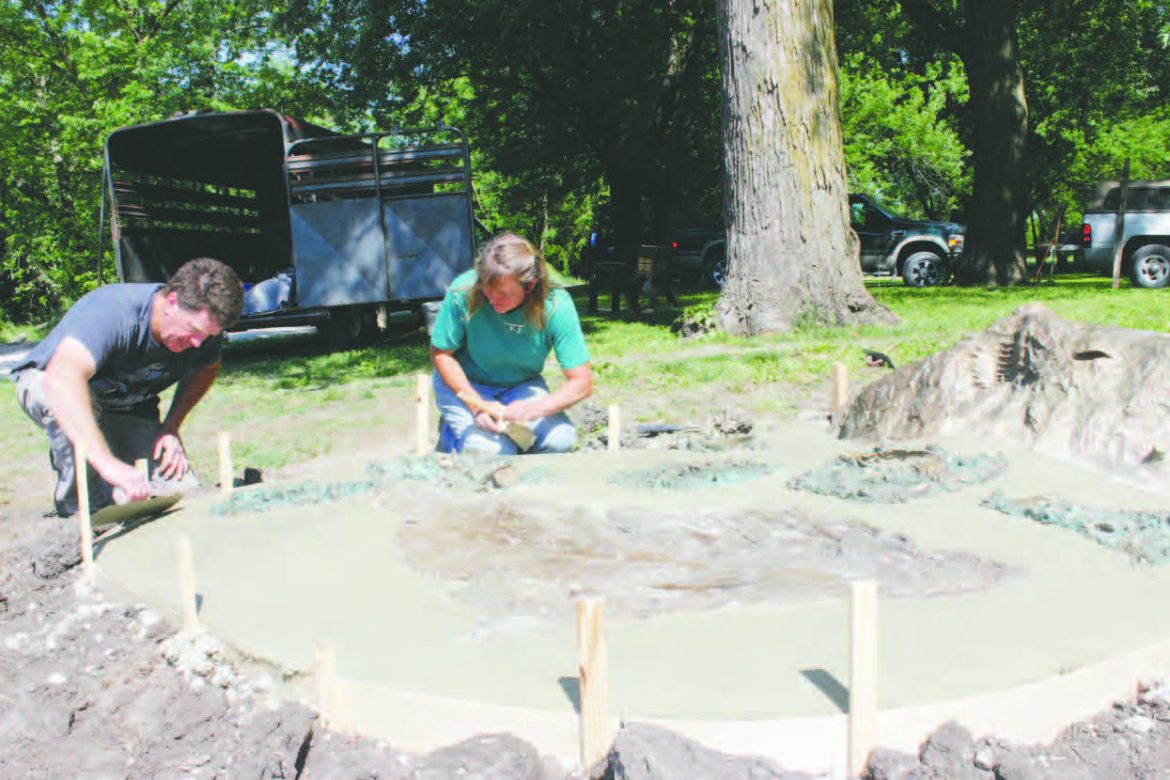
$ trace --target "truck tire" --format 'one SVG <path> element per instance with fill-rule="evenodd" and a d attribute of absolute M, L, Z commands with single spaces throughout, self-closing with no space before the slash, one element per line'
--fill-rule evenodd
<path fill-rule="evenodd" d="M 942 265 L 944 261 L 942 255 L 930 250 L 920 250 L 912 253 L 904 259 L 902 266 L 902 278 L 906 286 L 919 287 L 932 286 L 938 284 Z"/>
<path fill-rule="evenodd" d="M 1135 285 L 1150 289 L 1166 287 L 1170 282 L 1170 247 L 1159 244 L 1148 244 L 1138 249 L 1133 255 L 1131 266 L 1131 276 Z"/>
<path fill-rule="evenodd" d="M 373 341 L 377 332 L 376 315 L 373 307 L 359 306 L 335 307 L 330 312 L 331 316 L 329 320 L 316 326 L 319 334 L 329 350 L 342 350 L 363 346 Z"/>

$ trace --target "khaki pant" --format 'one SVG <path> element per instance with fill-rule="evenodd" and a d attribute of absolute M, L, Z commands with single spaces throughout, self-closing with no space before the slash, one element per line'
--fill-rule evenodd
<path fill-rule="evenodd" d="M 49 440 L 51 465 L 58 477 L 53 496 L 59 516 L 67 517 L 78 512 L 74 447 L 51 414 L 43 388 L 43 370 L 28 368 L 16 374 L 14 379 L 18 403 L 31 420 L 44 430 Z M 148 460 L 151 480 L 162 480 L 154 474 L 158 465 L 152 456 L 153 449 L 161 428 L 157 414 L 152 417 L 106 411 L 96 405 L 91 397 L 91 404 L 100 429 L 114 456 L 130 464 L 141 458 Z M 112 487 L 87 466 L 88 483 L 91 512 L 113 503 Z M 198 481 L 192 471 L 176 483 L 186 489 L 198 486 Z"/>

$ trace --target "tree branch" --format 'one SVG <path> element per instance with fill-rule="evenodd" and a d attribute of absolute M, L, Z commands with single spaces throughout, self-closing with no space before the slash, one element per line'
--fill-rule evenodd
<path fill-rule="evenodd" d="M 652 145 L 657 146 L 674 117 L 684 85 L 689 77 L 694 73 L 705 38 L 707 4 L 700 4 L 696 19 L 682 39 L 673 44 L 669 59 L 652 114 L 652 125 L 647 131 Z"/>
<path fill-rule="evenodd" d="M 143 42 L 147 41 L 159 32 L 163 23 L 169 15 L 183 0 L 169 0 L 161 12 L 151 18 L 149 27 L 143 36 L 141 40 Z"/>

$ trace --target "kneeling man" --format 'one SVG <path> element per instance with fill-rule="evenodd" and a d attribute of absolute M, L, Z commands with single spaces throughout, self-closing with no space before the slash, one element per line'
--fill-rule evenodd
<path fill-rule="evenodd" d="M 97 479 L 89 479 L 91 510 L 113 503 L 116 490 L 120 501 L 145 499 L 150 495 L 149 480 L 177 482 L 177 489 L 196 485 L 179 433 L 181 423 L 207 392 L 219 373 L 224 329 L 235 323 L 242 309 L 242 283 L 226 264 L 206 257 L 186 262 L 166 284 L 123 283 L 103 286 L 83 296 L 43 341 L 12 371 L 20 406 L 49 437 L 51 463 L 58 477 L 54 495 L 58 515 L 69 516 L 78 510 L 73 445 L 80 444 Z M 178 382 L 167 416 L 159 420 L 159 393 Z M 149 459 L 149 479 L 133 466 L 135 459 Z"/>

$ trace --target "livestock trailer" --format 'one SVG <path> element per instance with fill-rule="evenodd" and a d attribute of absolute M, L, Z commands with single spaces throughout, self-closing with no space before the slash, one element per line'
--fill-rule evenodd
<path fill-rule="evenodd" d="M 336 345 L 359 342 L 373 334 L 388 313 L 405 310 L 417 311 L 423 303 L 441 298 L 451 280 L 474 263 L 475 241 L 469 152 L 466 138 L 460 130 L 445 126 L 345 135 L 268 109 L 232 112 L 198 112 L 117 130 L 106 138 L 102 220 L 109 219 L 118 279 L 130 282 L 163 282 L 188 259 L 209 255 L 232 266 L 245 284 L 245 313 L 236 329 L 313 323 Z"/>

